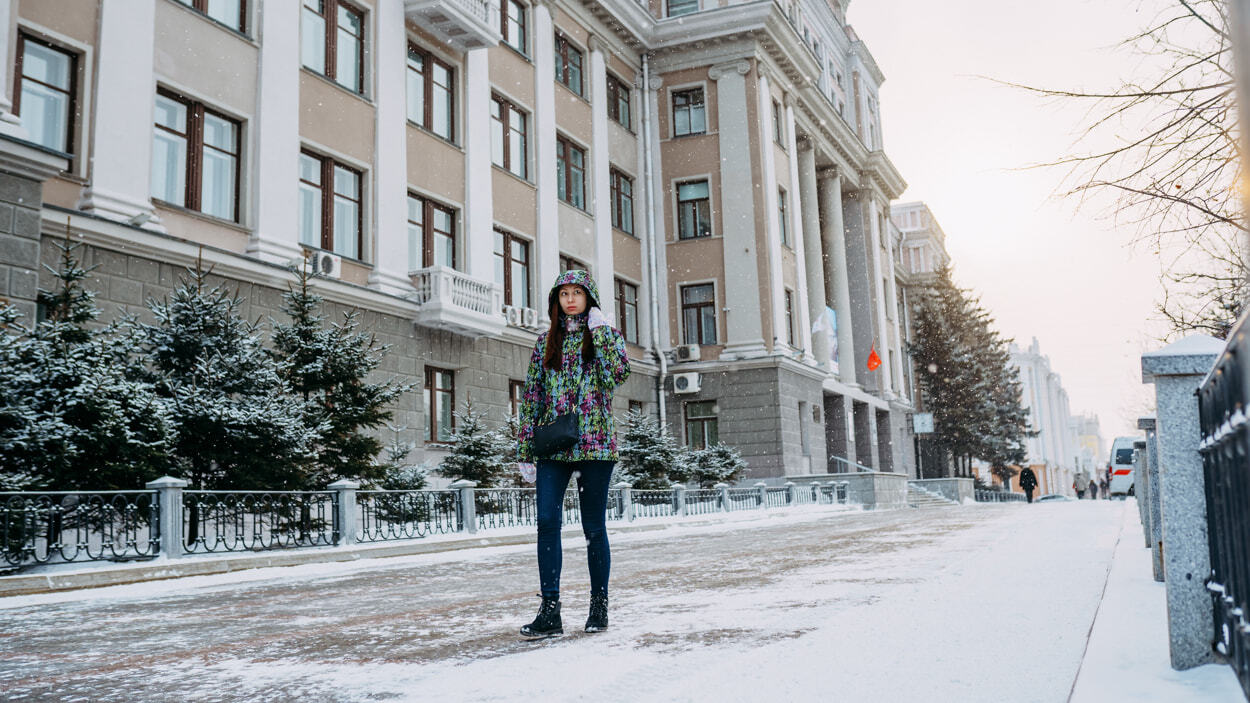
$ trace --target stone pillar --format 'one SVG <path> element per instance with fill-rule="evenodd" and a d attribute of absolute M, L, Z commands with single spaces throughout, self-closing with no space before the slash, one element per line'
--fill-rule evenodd
<path fill-rule="evenodd" d="M 349 546 L 358 543 L 357 529 L 358 519 L 357 491 L 360 487 L 359 482 L 348 479 L 341 479 L 328 485 L 329 489 L 337 492 L 337 506 L 336 517 L 338 521 L 338 545 Z"/>
<path fill-rule="evenodd" d="M 759 509 L 768 509 L 767 488 L 767 484 L 761 481 L 755 483 L 754 486 L 758 492 Z"/>
<path fill-rule="evenodd" d="M 814 160 L 812 166 L 812 181 L 810 191 L 804 196 L 805 187 L 799 176 L 799 162 L 802 157 L 798 149 L 794 111 L 791 94 L 786 94 L 785 99 L 785 126 L 789 159 L 789 171 L 791 187 L 788 193 L 790 201 L 788 205 L 790 221 L 787 225 L 793 236 L 793 243 L 796 260 L 796 332 L 796 342 L 804 351 L 804 358 L 809 361 L 821 358 L 814 355 L 813 336 L 811 330 L 813 317 L 810 312 L 811 305 L 809 301 L 807 254 L 807 220 L 805 212 L 807 198 L 815 199 Z M 816 214 L 817 210 L 813 201 L 812 213 Z"/>
<path fill-rule="evenodd" d="M 370 257 L 373 267 L 369 277 L 369 287 L 399 295 L 414 291 L 409 276 L 407 213 L 407 148 L 406 93 L 400 88 L 406 82 L 407 37 L 402 3 L 384 2 L 376 5 L 377 15 L 375 45 L 377 57 L 373 64 L 377 72 L 375 99 L 376 110 L 373 201 L 374 205 L 373 252 L 361 252 L 361 258 Z M 489 95 L 489 84 L 485 72 L 485 49 L 468 52 L 465 103 L 466 137 L 478 137 L 478 131 L 485 132 L 485 143 L 478 139 L 471 143 L 466 139 L 465 151 L 469 166 L 484 157 L 487 162 L 487 187 L 482 189 L 473 180 L 474 172 L 466 168 L 472 188 L 467 189 L 466 219 L 483 206 L 473 199 L 485 195 L 487 214 L 491 212 L 489 204 L 489 106 L 482 98 L 483 91 Z M 466 243 L 464 255 L 468 254 L 470 238 Z M 483 280 L 494 280 L 489 273 Z M 493 251 L 488 243 L 486 252 Z M 485 153 L 480 157 L 475 150 Z"/>
<path fill-rule="evenodd" d="M 719 491 L 720 496 L 721 508 L 722 511 L 730 511 L 730 498 L 728 492 L 729 488 L 728 484 L 722 482 L 714 485 L 714 488 Z"/>
<path fill-rule="evenodd" d="M 155 214 L 151 199 L 151 157 L 154 123 L 155 80 L 154 76 L 155 0 L 101 0 L 99 19 L 94 113 L 91 130 L 90 182 L 82 191 L 77 207 L 88 213 L 112 220 L 132 223 L 159 232 L 165 231 Z"/>
<path fill-rule="evenodd" d="M 1213 615 L 1211 598 L 1204 583 L 1211 571 L 1207 539 L 1206 501 L 1203 463 L 1198 451 L 1200 433 L 1196 392 L 1203 377 L 1213 366 L 1224 346 L 1222 341 L 1202 335 L 1193 335 L 1141 357 L 1143 383 L 1154 383 L 1156 395 L 1158 455 L 1161 473 L 1160 484 L 1163 549 L 1171 660 L 1174 669 L 1183 670 L 1214 661 L 1211 644 Z"/>
<path fill-rule="evenodd" d="M 459 492 L 459 515 L 463 532 L 473 534 L 477 532 L 476 517 L 475 490 L 476 481 L 461 479 L 450 484 L 449 488 Z"/>
<path fill-rule="evenodd" d="M 834 171 L 825 171 L 820 180 L 819 190 L 824 274 L 827 297 L 832 298 L 837 322 L 836 339 L 838 350 L 837 376 L 845 383 L 853 386 L 857 385 L 857 371 L 855 363 L 852 311 L 847 264 L 846 232 L 844 222 L 841 177 Z"/>
<path fill-rule="evenodd" d="M 635 193 L 635 203 L 642 199 L 642 217 L 636 219 L 636 224 L 644 222 L 648 235 L 644 237 L 644 246 L 654 248 L 656 280 L 651 280 L 650 261 L 652 250 L 644 247 L 642 266 L 644 290 L 640 292 L 640 307 L 645 304 L 646 314 L 640 313 L 640 324 L 644 319 L 648 325 L 646 337 L 639 337 L 644 346 L 654 346 L 660 350 L 672 348 L 672 321 L 670 317 L 666 258 L 667 232 L 663 195 L 666 191 L 664 184 L 660 135 L 659 114 L 663 104 L 660 95 L 663 79 L 650 73 L 648 85 L 641 86 L 641 91 L 646 91 L 646 103 L 650 109 L 639 115 L 640 123 L 646 122 L 639 141 L 638 155 L 640 191 Z M 646 183 L 646 143 L 650 143 L 652 172 L 650 183 Z M 652 315 L 651 304 L 652 295 L 656 302 L 656 328 L 653 341 L 650 327 Z"/>
<path fill-rule="evenodd" d="M 769 312 L 769 326 L 772 334 L 767 346 L 773 354 L 783 354 L 787 352 L 782 266 L 782 248 L 780 237 L 779 194 L 772 134 L 772 112 L 770 83 L 763 71 L 757 68 L 757 115 L 761 116 L 757 123 L 757 137 L 761 146 L 765 216 L 765 237 L 767 252 L 768 283 L 766 287 L 767 297 L 759 300 L 761 315 L 765 307 Z M 732 190 L 722 187 L 722 199 L 746 199 L 751 190 Z M 725 118 L 723 106 L 718 98 L 718 114 L 722 122 Z M 726 281 L 733 280 L 726 275 Z M 722 147 L 722 158 L 725 153 Z"/>
<path fill-rule="evenodd" d="M 632 487 L 630 483 L 622 481 L 614 486 L 621 491 L 623 516 L 627 522 L 632 522 L 635 518 L 632 500 Z"/>
<path fill-rule="evenodd" d="M 792 481 L 787 481 L 784 485 L 786 489 L 786 499 L 787 505 L 791 505 L 795 504 L 797 498 L 796 493 L 796 484 Z"/>
<path fill-rule="evenodd" d="M 555 84 L 552 71 L 554 60 L 553 29 L 550 0 L 536 0 L 533 4 L 533 47 L 535 71 L 534 144 L 535 162 L 533 172 L 537 186 L 536 277 L 533 306 L 538 310 L 540 327 L 545 327 L 549 321 L 547 306 L 547 293 L 559 273 L 558 198 L 556 172 L 557 150 L 555 115 Z"/>
<path fill-rule="evenodd" d="M 616 305 L 612 304 L 615 294 L 613 239 L 611 220 L 609 132 L 607 108 L 607 79 L 605 53 L 602 39 L 593 35 L 589 38 L 592 118 L 591 169 L 590 178 L 591 186 L 589 200 L 593 214 L 595 250 L 592 274 L 598 283 L 599 290 L 604 299 L 599 301 L 602 311 L 609 321 L 615 321 Z"/>
<path fill-rule="evenodd" d="M 853 349 L 844 355 L 845 360 L 853 367 L 860 384 L 873 393 L 881 392 L 880 370 L 869 372 L 864 365 L 876 336 L 877 301 L 875 294 L 873 262 L 870 195 L 862 190 L 851 194 L 843 200 L 843 213 L 846 236 L 846 266 L 853 331 Z"/>
<path fill-rule="evenodd" d="M 156 491 L 159 508 L 160 551 L 167 558 L 176 558 L 182 556 L 184 552 L 182 540 L 182 492 L 188 485 L 187 481 L 169 476 L 165 476 L 145 484 L 147 489 Z"/>
<path fill-rule="evenodd" d="M 0 0 L 0 134 L 18 139 L 29 140 L 29 135 L 26 129 L 22 126 L 18 117 L 12 113 L 12 102 L 10 98 L 13 87 L 10 83 L 10 76 L 14 75 L 14 47 L 16 13 L 14 9 L 15 0 Z"/>
<path fill-rule="evenodd" d="M 1145 439 L 1134 441 L 1134 483 L 1137 507 L 1139 512 L 1139 519 L 1143 527 L 1144 546 L 1150 549 L 1150 530 L 1148 506 L 1149 502 L 1148 481 L 1143 480 L 1147 474 L 1147 444 Z M 1091 483 L 1097 483 L 1099 471 L 1092 478 Z M 1100 493 L 1100 497 L 1106 498 Z"/>
<path fill-rule="evenodd" d="M 870 289 L 875 300 L 875 312 L 874 327 L 876 331 L 876 350 L 883 363 L 876 372 L 882 396 L 889 400 L 893 395 L 893 379 L 890 369 L 894 362 L 890 332 L 891 328 L 887 312 L 889 283 L 893 278 L 893 268 L 888 253 L 889 247 L 888 234 L 882 227 L 884 205 L 873 197 L 867 204 L 866 215 L 868 223 L 871 270 Z"/>
<path fill-rule="evenodd" d="M 1156 419 L 1155 417 L 1139 419 L 1138 427 L 1146 432 L 1147 474 L 1139 478 L 1135 476 L 1135 482 L 1139 480 L 1148 488 L 1149 498 L 1147 508 L 1149 517 L 1150 529 L 1146 536 L 1152 555 L 1152 569 L 1155 582 L 1163 582 L 1165 578 L 1162 557 L 1162 537 L 1159 464 Z M 1139 495 L 1138 500 L 1143 500 Z"/>
<path fill-rule="evenodd" d="M 256 156 L 254 170 L 255 180 L 250 189 L 254 196 L 255 224 L 248 246 L 248 254 L 272 263 L 285 264 L 303 259 L 299 228 L 299 164 L 300 142 L 299 132 L 300 60 L 300 6 L 296 3 L 264 2 L 260 10 L 259 78 L 257 82 L 257 114 L 254 120 L 253 140 Z"/>
<path fill-rule="evenodd" d="M 685 516 L 687 513 L 685 495 L 686 488 L 683 484 L 674 483 L 672 485 L 673 497 L 674 515 L 679 516 Z"/>
<path fill-rule="evenodd" d="M 720 359 L 737 359 L 764 356 L 767 350 L 763 336 L 763 300 L 760 295 L 759 252 L 756 242 L 753 175 L 750 145 L 751 141 L 745 76 L 752 69 L 749 60 L 741 59 L 712 67 L 708 73 L 710 79 L 717 82 L 717 100 L 715 108 L 718 122 L 718 143 L 721 156 L 720 180 L 721 216 L 719 222 L 723 235 L 724 277 L 729 284 L 723 292 L 726 315 L 726 344 Z"/>
<path fill-rule="evenodd" d="M 815 149 L 810 141 L 805 140 L 798 148 L 797 168 L 802 224 L 803 259 L 800 274 L 805 281 L 807 318 L 809 322 L 804 331 L 805 336 L 810 335 L 810 348 L 818 364 L 827 371 L 831 369 L 832 330 L 825 324 L 827 301 L 824 270 L 825 253 L 822 244 L 815 162 Z M 814 326 L 818 331 L 811 333 Z"/>

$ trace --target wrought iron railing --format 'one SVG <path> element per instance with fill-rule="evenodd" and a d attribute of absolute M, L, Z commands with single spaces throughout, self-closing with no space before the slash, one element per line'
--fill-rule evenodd
<path fill-rule="evenodd" d="M 632 498 L 636 517 L 668 517 L 677 514 L 675 492 L 671 490 L 632 490 Z"/>
<path fill-rule="evenodd" d="M 356 535 L 358 541 L 367 542 L 420 538 L 435 534 L 449 534 L 462 530 L 459 506 L 460 492 L 452 490 L 365 490 L 356 492 L 356 499 L 359 524 Z"/>
<path fill-rule="evenodd" d="M 760 494 L 758 488 L 730 488 L 726 490 L 728 502 L 724 509 L 730 511 L 752 509 L 758 509 L 760 506 Z"/>
<path fill-rule="evenodd" d="M 97 561 L 117 561 L 151 558 L 159 552 L 159 504 L 153 491 L 118 491 L 72 492 L 51 491 L 47 492 L 0 492 L 0 530 L 4 562 L 15 567 L 51 563 Z"/>
<path fill-rule="evenodd" d="M 692 489 L 684 491 L 685 511 L 687 515 L 711 514 L 722 511 L 721 500 L 721 492 L 716 489 Z"/>
<path fill-rule="evenodd" d="M 1250 605 L 1250 428 L 1247 424 L 1246 365 L 1250 357 L 1250 344 L 1246 339 L 1244 317 L 1230 335 L 1229 343 L 1201 385 L 1198 392 L 1200 443 L 1199 447 L 1204 469 L 1208 546 L 1211 570 L 1205 581 L 1212 600 L 1213 644 L 1233 668 L 1246 694 L 1250 698 L 1250 621 L 1246 618 Z"/>
<path fill-rule="evenodd" d="M 625 495 L 623 489 L 613 488 L 609 490 L 607 504 L 606 521 L 627 521 L 626 506 L 624 498 Z"/>
<path fill-rule="evenodd" d="M 1024 502 L 1027 498 L 1022 494 L 1007 491 L 1000 491 L 980 489 L 976 489 L 973 494 L 976 502 Z"/>
<path fill-rule="evenodd" d="M 489 488 L 476 490 L 474 494 L 475 510 L 478 529 L 485 529 L 537 525 L 536 491 L 532 489 L 516 488 Z"/>
<path fill-rule="evenodd" d="M 193 553 L 260 551 L 336 544 L 339 540 L 337 493 L 330 491 L 299 492 L 295 491 L 229 491 L 187 490 L 182 493 L 182 537 L 184 552 Z"/>

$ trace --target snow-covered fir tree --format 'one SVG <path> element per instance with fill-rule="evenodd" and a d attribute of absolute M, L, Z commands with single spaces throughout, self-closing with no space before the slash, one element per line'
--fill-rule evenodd
<path fill-rule="evenodd" d="M 173 453 L 175 470 L 198 488 L 267 489 L 272 490 L 322 488 L 319 474 L 309 470 L 323 427 L 308 426 L 309 413 L 301 397 L 292 394 L 277 362 L 264 350 L 256 325 L 239 316 L 240 297 L 208 281 L 209 272 L 198 264 L 183 276 L 179 285 L 162 301 L 148 301 L 156 323 L 139 325 L 152 379 L 168 406 L 178 434 Z"/>
<path fill-rule="evenodd" d="M 453 480 L 465 479 L 475 481 L 479 487 L 494 487 L 504 481 L 512 461 L 512 456 L 505 457 L 506 441 L 499 432 L 486 426 L 484 413 L 475 410 L 470 400 L 464 410 L 455 413 L 456 424 L 450 439 L 451 452 L 440 464 L 439 470 L 442 475 Z"/>
<path fill-rule="evenodd" d="M 688 459 L 690 478 L 702 488 L 710 488 L 719 483 L 732 484 L 739 480 L 745 472 L 747 466 L 736 449 L 721 442 L 703 449 L 690 452 Z"/>
<path fill-rule="evenodd" d="M 99 315 L 94 293 L 83 285 L 91 270 L 81 266 L 77 251 L 80 245 L 68 241 L 55 243 L 61 252 L 59 268 L 45 267 L 58 280 L 55 290 L 40 290 L 38 300 L 44 318 L 28 329 L 18 324 L 18 314 L 11 306 L 0 306 L 0 417 L 0 483 L 5 489 L 38 488 L 54 490 L 90 489 L 94 490 L 135 489 L 166 471 L 174 428 L 164 407 L 147 382 L 137 377 L 134 361 L 138 345 L 124 327 L 115 324 L 102 327 L 92 325 Z"/>
<path fill-rule="evenodd" d="M 344 313 L 342 321 L 328 324 L 322 312 L 323 298 L 313 291 L 310 284 L 314 276 L 306 260 L 296 271 L 296 281 L 284 295 L 283 311 L 289 318 L 288 322 L 273 322 L 271 355 L 279 362 L 280 373 L 293 391 L 305 401 L 307 427 L 319 430 L 310 478 L 314 485 L 324 485 L 340 478 L 369 479 L 378 477 L 377 457 L 383 449 L 382 442 L 370 431 L 382 426 L 393 417 L 389 405 L 413 386 L 388 380 L 372 383 L 368 378 L 378 367 L 390 347 L 378 344 L 373 335 L 360 331 L 359 312 Z"/>
<path fill-rule="evenodd" d="M 665 427 L 660 425 L 657 419 L 640 412 L 634 411 L 627 414 L 618 442 L 619 459 L 612 482 L 624 481 L 639 489 L 668 489 L 675 483 L 683 483 L 689 480 L 686 452 L 676 443 Z"/>
<path fill-rule="evenodd" d="M 427 488 L 430 467 L 424 464 L 414 464 L 408 461 L 408 457 L 416 445 L 412 442 L 402 439 L 402 435 L 409 428 L 387 425 L 393 436 L 385 451 L 385 460 L 374 473 L 378 476 L 367 484 L 385 490 L 398 490 L 413 491 Z"/>

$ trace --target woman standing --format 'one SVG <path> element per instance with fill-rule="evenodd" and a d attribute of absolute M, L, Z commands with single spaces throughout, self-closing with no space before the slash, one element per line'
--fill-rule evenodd
<path fill-rule="evenodd" d="M 529 365 L 520 410 L 518 458 L 523 473 L 537 472 L 537 551 L 542 602 L 536 619 L 521 628 L 521 634 L 529 639 L 563 634 L 560 612 L 559 585 L 562 562 L 560 531 L 564 497 L 570 477 L 577 472 L 583 531 L 587 541 L 591 594 L 586 632 L 607 630 L 608 585 L 610 557 L 605 521 L 607 494 L 617 455 L 611 406 L 614 390 L 628 377 L 630 370 L 622 335 L 608 324 L 599 307 L 599 294 L 591 276 L 585 270 L 571 270 L 559 275 L 548 296 L 549 329 L 538 337 Z M 557 416 L 575 415 L 576 433 L 571 446 L 543 456 L 535 456 L 535 427 L 556 423 Z"/>

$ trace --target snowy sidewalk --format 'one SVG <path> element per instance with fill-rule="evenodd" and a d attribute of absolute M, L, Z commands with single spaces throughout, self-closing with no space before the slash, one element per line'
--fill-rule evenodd
<path fill-rule="evenodd" d="M 1149 548 L 1145 548 L 1141 523 L 1134 503 L 1129 501 L 1106 590 L 1091 632 L 1087 651 L 1070 700 L 1074 703 L 1102 703 L 1108 701 L 1163 702 L 1182 701 L 1196 703 L 1245 701 L 1244 696 L 1232 668 L 1225 664 L 1212 664 L 1181 672 L 1171 669 L 1169 656 L 1165 585 L 1153 580 Z"/>
<path fill-rule="evenodd" d="M 533 544 L 346 563 L 311 565 L 61 593 L 0 599 L 0 687 L 6 700 L 189 701 L 543 700 L 656 701 L 1067 701 L 1078 673 L 1081 700 L 1141 700 L 1113 688 L 1119 672 L 1099 660 L 1104 629 L 1113 648 L 1124 632 L 1165 653 L 1133 670 L 1144 692 L 1159 691 L 1146 675 L 1168 679 L 1165 632 L 1125 631 L 1101 597 L 1150 570 L 1132 564 L 1132 503 L 1083 501 L 1078 503 L 973 505 L 946 509 L 832 514 L 777 514 L 749 523 L 680 527 L 613 537 L 612 630 L 595 636 L 579 632 L 588 596 L 582 540 L 565 540 L 565 637 L 537 643 L 520 641 L 515 633 L 537 607 Z M 1239 690 L 1197 683 L 1189 672 L 1177 676 L 1183 700 L 1241 700 Z M 1100 614 L 1084 669 L 1081 662 L 1096 611 Z M 1212 666 L 1198 675 L 1232 679 Z"/>

